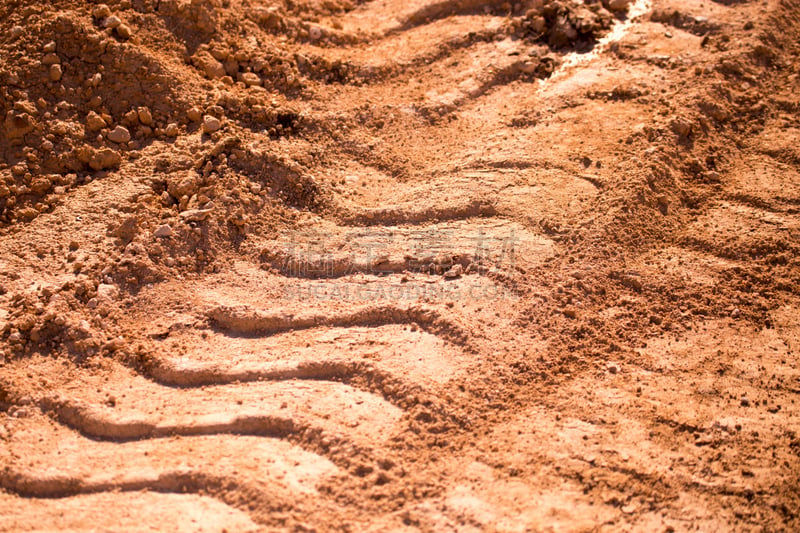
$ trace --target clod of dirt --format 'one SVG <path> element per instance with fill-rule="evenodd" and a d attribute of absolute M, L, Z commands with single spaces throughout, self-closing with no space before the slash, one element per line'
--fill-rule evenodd
<path fill-rule="evenodd" d="M 222 126 L 220 119 L 210 115 L 205 115 L 203 118 L 203 122 L 202 126 L 204 133 L 212 133 L 218 131 Z"/>
<path fill-rule="evenodd" d="M 165 238 L 169 237 L 173 235 L 173 230 L 169 224 L 165 224 L 160 226 L 154 231 L 153 235 L 158 238 Z"/>
<path fill-rule="evenodd" d="M 131 138 L 130 132 L 124 126 L 118 125 L 112 130 L 107 134 L 107 138 L 111 141 L 118 144 L 123 144 L 128 142 Z"/>

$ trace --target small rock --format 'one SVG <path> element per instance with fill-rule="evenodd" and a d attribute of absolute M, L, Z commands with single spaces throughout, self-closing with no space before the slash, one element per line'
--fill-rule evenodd
<path fill-rule="evenodd" d="M 187 111 L 187 118 L 192 122 L 196 122 L 200 121 L 202 117 L 202 113 L 201 109 L 195 106 Z"/>
<path fill-rule="evenodd" d="M 615 362 L 607 362 L 606 367 L 607 371 L 612 374 L 616 374 L 620 372 L 620 366 Z"/>
<path fill-rule="evenodd" d="M 137 112 L 138 118 L 140 123 L 146 126 L 151 126 L 153 122 L 152 114 L 148 107 L 138 107 Z"/>
<path fill-rule="evenodd" d="M 714 443 L 714 438 L 712 434 L 708 433 L 704 433 L 696 435 L 695 442 L 695 446 L 706 446 L 710 445 Z"/>
<path fill-rule="evenodd" d="M 571 306 L 567 306 L 562 311 L 564 315 L 568 318 L 573 319 L 577 318 L 578 314 L 577 310 L 575 307 Z"/>
<path fill-rule="evenodd" d="M 103 300 L 116 300 L 119 296 L 119 291 L 117 287 L 113 285 L 109 284 L 102 283 L 98 285 L 97 291 L 97 295 L 98 299 Z"/>
<path fill-rule="evenodd" d="M 313 41 L 317 41 L 322 38 L 323 33 L 322 32 L 321 28 L 320 28 L 316 26 L 313 26 L 308 29 L 309 34 L 309 38 Z"/>
<path fill-rule="evenodd" d="M 87 115 L 86 124 L 86 128 L 90 131 L 98 131 L 103 128 L 107 126 L 106 122 L 100 115 L 93 111 L 90 111 Z"/>
<path fill-rule="evenodd" d="M 203 118 L 203 123 L 202 128 L 205 133 L 212 133 L 218 131 L 221 127 L 221 121 L 215 117 L 206 114 Z"/>
<path fill-rule="evenodd" d="M 166 238 L 172 236 L 173 231 L 170 225 L 164 224 L 155 230 L 154 236 L 158 238 Z"/>
<path fill-rule="evenodd" d="M 627 287 L 637 292 L 641 292 L 644 286 L 642 280 L 638 274 L 634 274 L 625 274 L 621 275 L 619 279 L 622 284 Z"/>
<path fill-rule="evenodd" d="M 223 77 L 227 74 L 222 63 L 216 59 L 208 52 L 200 52 L 192 60 L 193 64 L 204 72 L 208 78 L 214 79 Z"/>
<path fill-rule="evenodd" d="M 58 55 L 54 53 L 49 53 L 44 56 L 42 60 L 42 64 L 49 66 L 57 64 L 60 64 L 60 59 Z"/>
<path fill-rule="evenodd" d="M 188 222 L 195 221 L 195 222 L 203 220 L 207 218 L 209 214 L 212 210 L 210 207 L 205 209 L 198 209 L 188 210 L 180 213 L 180 217 Z"/>
<path fill-rule="evenodd" d="M 92 11 L 92 15 L 94 19 L 103 19 L 111 16 L 111 10 L 107 5 L 103 4 L 99 4 L 94 7 Z"/>
<path fill-rule="evenodd" d="M 52 53 L 56 51 L 57 45 L 55 41 L 49 41 L 43 48 L 43 52 L 48 53 Z"/>
<path fill-rule="evenodd" d="M 742 396 L 740 400 L 740 405 L 743 407 L 749 407 L 751 404 L 750 400 L 745 396 Z"/>
<path fill-rule="evenodd" d="M 0 425 L 0 440 L 7 440 L 10 436 L 8 429 L 3 425 Z"/>
<path fill-rule="evenodd" d="M 13 26 L 9 32 L 9 37 L 12 41 L 18 38 L 23 35 L 24 31 L 24 27 L 16 25 L 18 26 Z"/>
<path fill-rule="evenodd" d="M 179 175 L 174 178 L 169 178 L 167 186 L 167 190 L 172 197 L 179 199 L 185 196 L 190 197 L 194 195 L 197 191 L 198 184 L 197 183 L 197 178 L 192 174 L 190 173 L 182 177 Z"/>
<path fill-rule="evenodd" d="M 179 128 L 177 124 L 175 123 L 169 123 L 166 127 L 164 131 L 165 135 L 169 137 L 176 137 L 179 133 Z"/>
<path fill-rule="evenodd" d="M 251 72 L 246 73 L 242 74 L 242 81 L 248 86 L 261 86 L 261 81 L 260 77 L 256 74 Z"/>
<path fill-rule="evenodd" d="M 739 318 L 741 316 L 741 312 L 740 309 L 736 308 L 731 312 L 731 317 L 735 319 Z"/>
<path fill-rule="evenodd" d="M 531 24 L 530 26 L 531 30 L 535 33 L 540 34 L 545 30 L 546 26 L 546 19 L 541 16 L 536 16 L 531 20 Z"/>
<path fill-rule="evenodd" d="M 461 264 L 456 264 L 443 274 L 445 278 L 452 279 L 461 277 L 463 272 L 463 268 Z"/>
<path fill-rule="evenodd" d="M 125 39 L 129 39 L 132 34 L 130 27 L 125 24 L 120 24 L 115 28 L 115 32 L 120 38 Z"/>
<path fill-rule="evenodd" d="M 135 215 L 127 218 L 113 231 L 113 235 L 126 242 L 130 242 L 133 238 L 135 236 L 138 224 L 138 219 Z"/>
<path fill-rule="evenodd" d="M 633 0 L 609 0 L 607 6 L 609 10 L 617 12 L 623 11 L 627 11 L 629 7 Z"/>
<path fill-rule="evenodd" d="M 54 64 L 49 67 L 48 75 L 51 81 L 55 82 L 61 80 L 62 76 L 62 68 L 60 64 Z"/>
<path fill-rule="evenodd" d="M 539 66 L 539 61 L 532 61 L 528 60 L 530 61 L 525 61 L 521 63 L 519 67 L 520 71 L 526 74 L 534 74 Z"/>
<path fill-rule="evenodd" d="M 130 132 L 124 126 L 118 125 L 114 129 L 110 131 L 107 135 L 108 140 L 118 144 L 127 143 L 131 138 Z"/>
<path fill-rule="evenodd" d="M 551 46 L 557 48 L 570 44 L 577 39 L 578 35 L 577 31 L 565 15 L 560 15 L 556 17 L 555 22 L 551 28 L 548 43 Z"/>
<path fill-rule="evenodd" d="M 682 137 L 688 137 L 692 130 L 692 124 L 684 119 L 677 119 L 673 121 L 671 126 L 673 131 L 678 135 Z"/>
<path fill-rule="evenodd" d="M 105 148 L 94 153 L 89 162 L 90 167 L 96 171 L 119 167 L 121 162 L 121 158 L 119 154 L 111 149 Z"/>
<path fill-rule="evenodd" d="M 114 15 L 107 17 L 104 23 L 104 26 L 108 28 L 113 29 L 117 28 L 122 22 L 120 18 L 115 15 Z"/>

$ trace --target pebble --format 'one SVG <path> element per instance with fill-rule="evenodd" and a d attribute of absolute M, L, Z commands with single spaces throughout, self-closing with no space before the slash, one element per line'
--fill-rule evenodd
<path fill-rule="evenodd" d="M 202 128 L 205 133 L 212 133 L 218 131 L 221 127 L 221 121 L 215 117 L 209 115 L 203 116 L 203 123 Z"/>
<path fill-rule="evenodd" d="M 114 15 L 107 17 L 104 23 L 104 26 L 108 28 L 114 29 L 118 27 L 122 22 L 120 18 Z"/>
<path fill-rule="evenodd" d="M 195 221 L 193 222 L 198 222 L 207 218 L 212 210 L 212 208 L 207 208 L 203 209 L 198 209 L 188 210 L 179 214 L 181 218 L 188 222 Z"/>
<path fill-rule="evenodd" d="M 676 119 L 672 124 L 672 128 L 675 133 L 683 137 L 687 137 L 691 133 L 692 127 L 691 123 L 681 119 Z"/>
<path fill-rule="evenodd" d="M 130 27 L 125 24 L 119 24 L 115 29 L 116 34 L 121 38 L 125 39 L 129 39 L 132 34 Z"/>
<path fill-rule="evenodd" d="M 193 64 L 203 70 L 207 77 L 213 79 L 220 78 L 226 75 L 225 69 L 222 63 L 216 59 L 210 54 L 206 52 L 200 52 L 193 60 Z"/>
<path fill-rule="evenodd" d="M 531 30 L 536 33 L 541 33 L 545 30 L 546 26 L 546 19 L 541 16 L 537 16 L 532 19 L 531 24 Z"/>
<path fill-rule="evenodd" d="M 9 39 L 14 40 L 20 37 L 24 32 L 24 28 L 21 26 L 13 26 L 9 32 Z"/>
<path fill-rule="evenodd" d="M 742 396 L 741 400 L 740 401 L 740 405 L 743 407 L 749 407 L 751 403 L 749 399 L 746 396 Z"/>
<path fill-rule="evenodd" d="M 606 366 L 607 371 L 612 374 L 616 374 L 620 372 L 620 368 L 618 364 L 614 362 L 608 362 Z"/>
<path fill-rule="evenodd" d="M 197 122 L 201 120 L 202 116 L 202 112 L 199 108 L 195 106 L 187 111 L 187 118 L 193 122 Z"/>
<path fill-rule="evenodd" d="M 627 11 L 632 1 L 633 0 L 608 0 L 608 9 L 612 11 Z"/>
<path fill-rule="evenodd" d="M 567 45 L 575 41 L 578 36 L 578 32 L 567 18 L 563 16 L 558 16 L 551 29 L 548 42 L 552 47 L 559 47 Z"/>
<path fill-rule="evenodd" d="M 180 199 L 185 196 L 191 197 L 192 195 L 196 194 L 198 185 L 197 182 L 197 178 L 191 173 L 182 177 L 179 175 L 174 179 L 168 179 L 167 190 L 172 197 Z"/>
<path fill-rule="evenodd" d="M 457 278 L 461 276 L 463 272 L 463 268 L 461 264 L 457 264 L 452 267 L 446 272 L 444 273 L 444 277 L 450 279 Z"/>
<path fill-rule="evenodd" d="M 102 283 L 98 285 L 97 291 L 97 295 L 98 299 L 103 300 L 114 300 L 118 298 L 119 294 L 118 288 L 114 285 Z"/>
<path fill-rule="evenodd" d="M 103 19 L 111 16 L 111 10 L 107 5 L 103 4 L 98 4 L 93 8 L 92 13 L 93 18 L 98 19 Z"/>
<path fill-rule="evenodd" d="M 155 230 L 154 236 L 158 238 L 165 238 L 170 237 L 173 233 L 171 226 L 166 223 Z"/>
<path fill-rule="evenodd" d="M 86 122 L 86 126 L 89 131 L 98 131 L 103 128 L 107 126 L 106 122 L 100 115 L 93 111 L 90 111 L 87 116 Z"/>
<path fill-rule="evenodd" d="M 310 39 L 314 41 L 321 39 L 322 35 L 322 31 L 319 27 L 315 26 L 313 26 L 308 29 Z"/>
<path fill-rule="evenodd" d="M 60 59 L 58 55 L 54 53 L 48 53 L 43 57 L 42 62 L 42 64 L 49 66 L 51 65 L 60 64 Z"/>
<path fill-rule="evenodd" d="M 111 141 L 118 144 L 129 142 L 131 138 L 130 132 L 124 126 L 118 125 L 112 130 L 107 134 L 107 138 Z"/>
<path fill-rule="evenodd" d="M 256 74 L 251 72 L 242 74 L 242 79 L 247 86 L 261 86 L 261 81 L 260 77 Z"/>
<path fill-rule="evenodd" d="M 741 316 L 741 312 L 740 309 L 736 308 L 731 312 L 731 317 L 735 319 L 740 317 Z"/>
<path fill-rule="evenodd" d="M 705 446 L 710 445 L 714 443 L 714 438 L 712 434 L 708 433 L 702 433 L 704 434 L 697 435 L 695 439 L 695 446 Z"/>
<path fill-rule="evenodd" d="M 539 65 L 539 61 L 523 61 L 519 67 L 521 72 L 528 74 L 534 74 Z"/>
<path fill-rule="evenodd" d="M 95 152 L 89 162 L 91 168 L 97 171 L 105 169 L 114 168 L 118 167 L 121 162 L 121 158 L 119 154 L 111 149 L 106 148 Z"/>
<path fill-rule="evenodd" d="M 138 118 L 140 123 L 146 126 L 151 126 L 153 122 L 152 114 L 148 107 L 139 107 L 137 110 Z"/>
<path fill-rule="evenodd" d="M 179 133 L 179 128 L 177 124 L 175 123 L 169 123 L 164 130 L 166 135 L 169 137 L 176 137 Z"/>
<path fill-rule="evenodd" d="M 127 218 L 118 226 L 113 230 L 113 235 L 127 242 L 129 242 L 135 236 L 138 224 L 138 218 L 134 215 Z"/>
<path fill-rule="evenodd" d="M 52 64 L 49 69 L 49 79 L 52 81 L 60 81 L 62 77 L 62 70 L 61 65 L 57 64 Z"/>

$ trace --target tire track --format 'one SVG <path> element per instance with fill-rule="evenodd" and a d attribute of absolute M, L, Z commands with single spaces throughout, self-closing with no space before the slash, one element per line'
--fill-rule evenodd
<path fill-rule="evenodd" d="M 104 376 L 111 384 L 85 370 L 72 378 L 68 394 L 38 398 L 37 406 L 57 420 L 55 427 L 43 425 L 24 449 L 37 449 L 31 465 L 7 467 L 0 479 L 0 487 L 24 497 L 51 498 L 148 490 L 169 493 L 208 493 L 222 501 L 234 499 L 242 509 L 258 506 L 262 515 L 304 509 L 312 519 L 338 506 L 317 492 L 317 484 L 336 475 L 346 479 L 366 477 L 384 471 L 392 437 L 408 428 L 411 417 L 433 427 L 450 416 L 442 400 L 448 381 L 431 377 L 444 368 L 453 376 L 465 370 L 486 335 L 461 317 L 466 311 L 442 311 L 439 305 L 375 303 L 348 308 L 341 304 L 292 311 L 287 308 L 265 309 L 249 304 L 209 306 L 204 313 L 217 344 L 186 356 L 151 354 L 142 358 L 139 375 L 127 375 L 125 369 L 113 367 Z M 281 239 L 261 243 L 263 264 L 278 271 L 290 286 L 304 279 L 334 279 L 337 284 L 354 275 L 375 275 L 368 284 L 378 284 L 415 271 L 430 280 L 457 285 L 464 278 L 487 278 L 507 284 L 515 269 L 532 269 L 555 254 L 553 241 L 535 234 L 500 212 L 494 189 L 489 195 L 468 197 L 445 205 L 412 203 L 385 207 L 362 207 L 342 203 L 332 212 L 336 225 L 317 224 L 335 254 L 315 259 Z M 452 71 L 451 91 L 428 94 L 411 108 L 432 123 L 487 95 L 494 87 L 518 80 L 549 77 L 554 63 L 533 68 L 522 43 L 495 40 L 507 30 L 477 17 L 483 25 L 477 34 L 453 38 L 400 62 L 417 68 L 437 62 L 427 75 Z M 360 348 L 351 351 L 354 335 L 364 343 L 372 339 L 396 337 L 398 326 L 409 326 L 415 334 L 406 351 L 432 337 L 425 347 L 437 351 L 411 372 L 412 360 L 378 356 Z M 463 14 L 482 9 L 485 3 L 451 0 L 417 5 L 396 28 L 385 32 L 384 42 L 454 13 Z M 279 336 L 304 334 L 307 341 L 328 330 L 351 337 L 325 354 L 316 343 L 303 358 L 278 348 L 265 358 L 260 343 Z M 344 69 L 369 72 L 375 79 L 396 73 L 393 66 L 344 64 Z M 38 450 L 33 440 L 41 434 L 65 447 L 61 450 Z M 367 258 L 360 257 L 359 239 L 373 240 L 380 252 Z M 447 59 L 469 60 L 474 59 L 458 70 L 441 64 Z M 250 344 L 249 355 L 233 361 L 232 349 Z M 415 250 L 414 243 L 419 240 L 435 243 L 435 250 Z M 449 368 L 448 353 L 456 353 L 463 359 Z M 568 61 L 557 75 L 580 63 Z M 414 417 L 422 405 L 426 416 Z M 324 53 L 310 61 L 328 60 Z M 265 464 L 278 456 L 277 464 Z"/>
<path fill-rule="evenodd" d="M 116 493 L 102 493 L 59 498 L 24 498 L 8 495 L 0 495 L 0 503 L 4 511 L 0 517 L 0 530 L 8 531 L 28 530 L 30 517 L 36 517 L 37 525 L 41 530 L 56 531 L 77 531 L 85 529 L 87 525 L 98 530 L 136 531 L 144 524 L 158 524 L 160 528 L 173 531 L 184 531 L 190 529 L 209 533 L 225 530 L 251 533 L 261 529 L 245 512 L 206 496 L 152 492 Z"/>
<path fill-rule="evenodd" d="M 411 273 L 444 276 L 451 281 L 469 274 L 492 278 L 507 285 L 516 271 L 536 268 L 555 253 L 555 245 L 551 240 L 530 232 L 522 225 L 496 218 L 478 218 L 415 226 L 370 226 L 363 229 L 333 226 L 329 230 L 323 226 L 306 233 L 292 234 L 283 239 L 260 242 L 261 260 L 267 266 L 288 277 L 314 279 L 341 278 L 355 274 L 380 275 Z M 405 213 L 406 218 L 414 215 Z"/>
<path fill-rule="evenodd" d="M 23 445 L 58 437 L 58 447 L 37 446 L 36 453 L 30 454 L 25 468 L 8 467 L 0 478 L 0 487 L 23 497 L 48 499 L 117 492 L 133 493 L 147 491 L 162 493 L 208 495 L 223 503 L 247 510 L 247 506 L 236 494 L 248 494 L 249 504 L 256 504 L 272 513 L 281 513 L 296 508 L 307 508 L 311 517 L 315 514 L 312 505 L 321 510 L 334 507 L 322 502 L 317 487 L 322 483 L 342 475 L 342 470 L 327 458 L 282 440 L 257 437 L 215 435 L 123 441 L 88 438 L 40 416 L 29 420 L 26 431 L 15 434 L 6 445 L 12 452 L 26 449 Z"/>

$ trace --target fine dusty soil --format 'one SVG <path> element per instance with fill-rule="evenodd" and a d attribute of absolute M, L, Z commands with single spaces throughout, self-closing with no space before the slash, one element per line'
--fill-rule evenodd
<path fill-rule="evenodd" d="M 798 0 L 522 0 L 516 3 L 464 0 L 123 0 L 110 2 L 3 0 L 0 4 L 0 530 L 238 531 L 798 531 L 800 522 L 800 13 Z"/>

